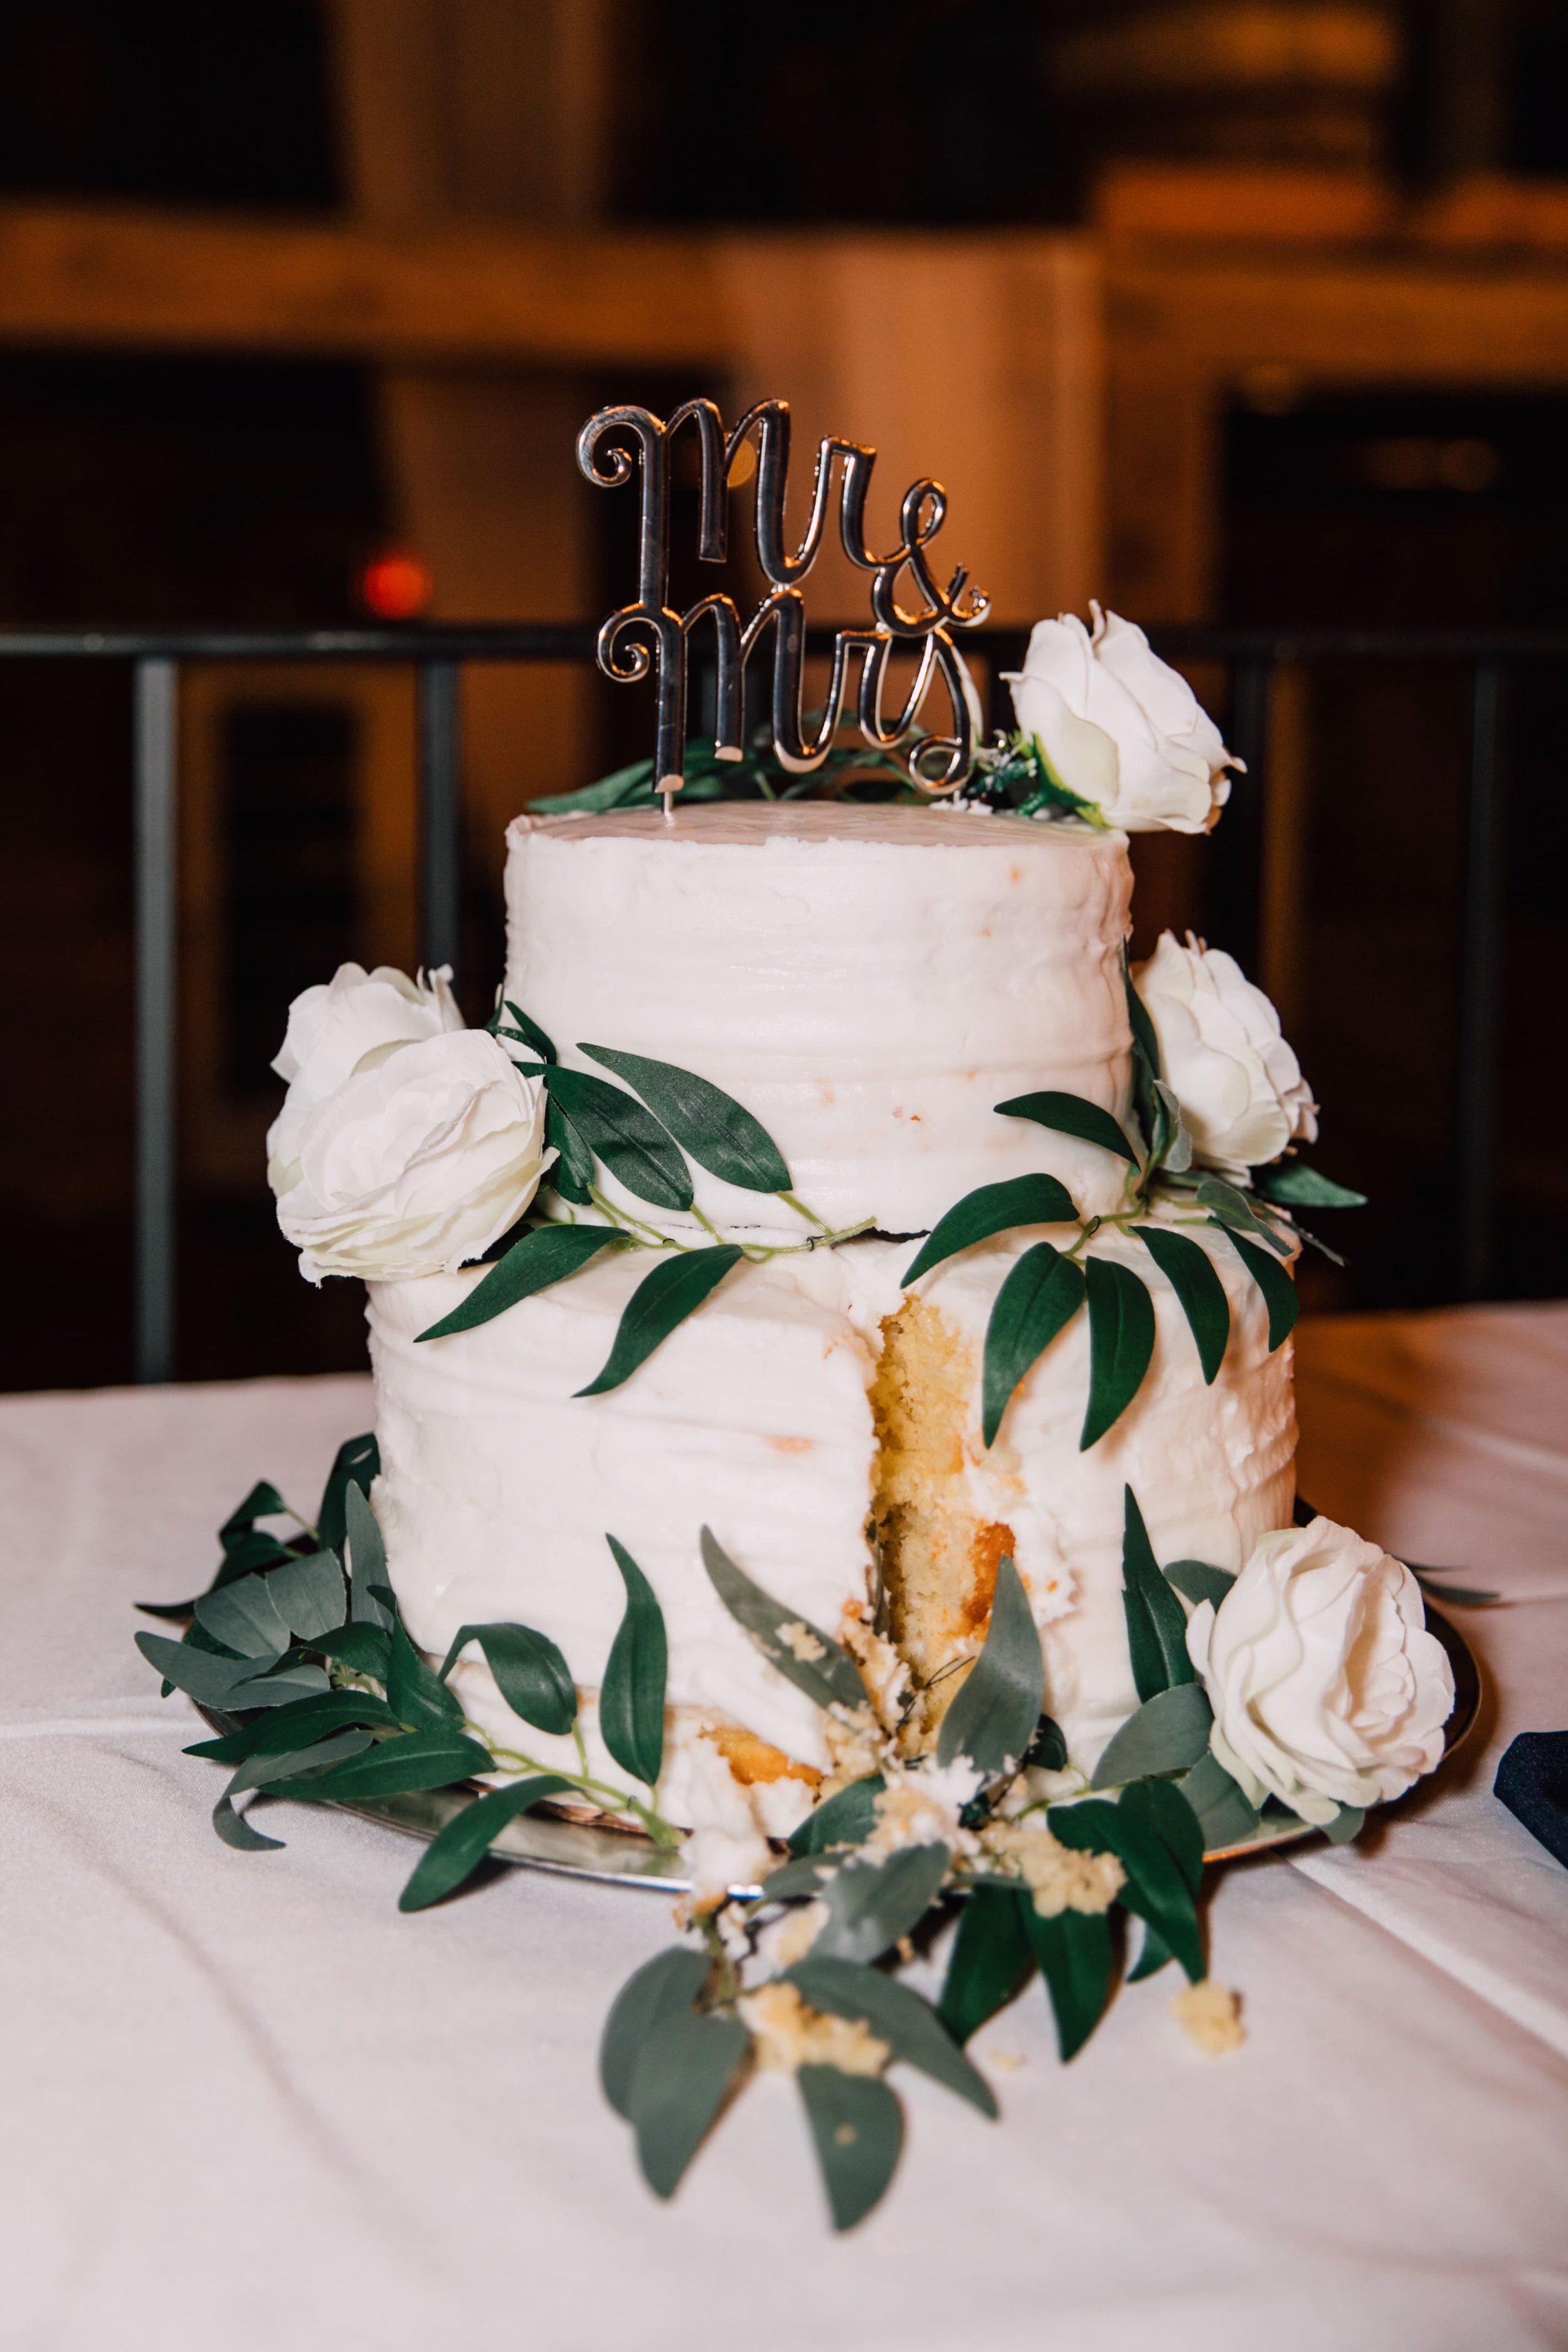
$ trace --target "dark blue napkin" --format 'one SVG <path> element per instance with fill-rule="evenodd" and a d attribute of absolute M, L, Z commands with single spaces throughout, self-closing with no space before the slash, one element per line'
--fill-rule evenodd
<path fill-rule="evenodd" d="M 1521 1822 L 1564 1866 L 1568 1866 L 1568 1731 L 1518 1735 L 1500 1759 L 1494 1783 L 1495 1794 Z"/>

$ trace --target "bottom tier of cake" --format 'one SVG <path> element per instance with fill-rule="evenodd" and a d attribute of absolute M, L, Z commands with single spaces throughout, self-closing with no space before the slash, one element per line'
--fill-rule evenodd
<path fill-rule="evenodd" d="M 590 1768 L 618 1781 L 596 1738 L 594 1696 L 625 1601 L 605 1534 L 624 1543 L 652 1583 L 668 1623 L 669 1726 L 659 1804 L 670 1819 L 704 1827 L 730 1815 L 779 1837 L 855 1762 L 818 1709 L 762 1657 L 714 1594 L 699 1553 L 704 1524 L 758 1585 L 856 1650 L 912 1744 L 928 1743 L 984 1634 L 999 1559 L 1015 1559 L 1042 1633 L 1047 1708 L 1065 1730 L 1072 1766 L 1086 1771 L 1136 1704 L 1121 1593 L 1124 1488 L 1137 1496 L 1158 1559 L 1198 1559 L 1235 1570 L 1259 1535 L 1291 1519 L 1295 1434 L 1289 1343 L 1270 1353 L 1263 1300 L 1224 1235 L 1196 1228 L 1227 1294 L 1233 1332 L 1218 1377 L 1206 1385 L 1180 1301 L 1140 1243 L 1110 1228 L 1095 1234 L 1089 1252 L 1133 1266 L 1155 1300 L 1154 1357 L 1133 1402 L 1105 1436 L 1079 1450 L 1090 1369 L 1089 1327 L 1081 1313 L 1047 1347 L 1015 1394 L 991 1448 L 983 1444 L 980 1396 L 985 1325 L 1001 1282 L 1038 1231 L 983 1243 L 902 1290 L 916 1244 L 872 1240 L 738 1267 L 624 1386 L 592 1399 L 574 1394 L 598 1373 L 647 1254 L 614 1254 L 476 1329 L 427 1342 L 416 1338 L 465 1297 L 482 1270 L 372 1286 L 369 1311 L 383 1471 L 374 1494 L 395 1585 L 414 1639 L 437 1657 L 464 1622 L 521 1621 L 558 1642 L 580 1688 Z M 495 1741 L 545 1766 L 574 1761 L 575 1749 L 518 1723 L 473 1651 L 454 1675 L 467 1709 Z M 889 1642 L 871 1633 L 879 1590 Z"/>

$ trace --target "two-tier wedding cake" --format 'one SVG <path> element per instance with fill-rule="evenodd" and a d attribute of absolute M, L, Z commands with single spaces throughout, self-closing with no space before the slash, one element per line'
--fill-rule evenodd
<path fill-rule="evenodd" d="M 1359 1696 L 1344 1701 L 1347 1742 L 1313 1780 L 1311 1754 L 1259 1764 L 1279 1743 L 1246 1693 L 1213 1745 L 1255 1805 L 1269 1792 L 1315 1819 L 1429 1767 L 1439 1750 L 1447 1673 L 1406 1573 L 1342 1529 L 1293 1537 L 1292 1204 L 1337 1196 L 1298 1156 L 1316 1110 L 1269 1004 L 1226 956 L 1166 936 L 1144 968 L 1128 969 L 1131 879 L 1127 835 L 1069 782 L 1091 732 L 1120 756 L 1123 816 L 1205 829 L 1224 799 L 1230 756 L 1184 685 L 1124 623 L 1043 623 L 1016 691 L 1045 806 L 981 787 L 941 803 L 727 801 L 520 816 L 509 834 L 507 978 L 489 1032 L 465 1031 L 446 986 L 352 967 L 298 1002 L 280 1067 L 292 1087 L 272 1142 L 280 1214 L 310 1272 L 367 1275 L 381 1468 L 374 1499 L 405 1624 L 450 1684 L 497 1751 L 613 1787 L 597 1702 L 626 1598 L 611 1536 L 648 1580 L 668 1629 L 667 1718 L 657 1803 L 689 1832 L 699 1885 L 762 1875 L 773 1841 L 875 1763 L 879 1743 L 928 1754 L 986 1634 L 1000 1561 L 1014 1563 L 1043 1648 L 1045 1713 L 1061 1735 L 1019 1784 L 1049 1795 L 1083 1788 L 1144 1696 L 1123 1589 L 1130 1496 L 1157 1561 L 1198 1565 L 1183 1602 L 1197 1614 L 1272 1544 L 1334 1587 L 1352 1554 L 1380 1564 L 1390 1626 L 1422 1668 L 1369 1745 Z M 706 1539 L 779 1605 L 807 1651 L 826 1633 L 859 1663 L 865 1706 L 826 1710 L 740 1622 L 703 1563 Z M 521 1624 L 559 1644 L 579 1703 L 570 1729 L 519 1728 L 473 1627 Z"/>
<path fill-rule="evenodd" d="M 934 481 L 910 486 L 887 553 L 867 543 L 868 447 L 823 440 L 804 539 L 785 530 L 788 405 L 762 402 L 727 434 L 712 403 L 689 401 L 667 422 L 638 407 L 601 411 L 578 443 L 589 479 L 641 495 L 638 595 L 600 631 L 601 667 L 655 686 L 655 758 L 520 815 L 508 835 L 506 973 L 486 1027 L 466 1028 L 449 981 L 349 964 L 291 1006 L 268 1172 L 305 1276 L 366 1281 L 376 1430 L 344 1442 L 312 1518 L 262 1480 L 226 1520 L 211 1588 L 153 1611 L 187 1630 L 137 1635 L 149 1664 L 207 1710 L 218 1735 L 195 1748 L 232 1771 L 212 1819 L 230 1846 L 274 1846 L 236 1799 L 368 1805 L 428 1834 L 400 1907 L 445 1902 L 496 1852 L 681 1886 L 680 1942 L 639 1968 L 608 2014 L 599 2070 L 654 2190 L 668 2197 L 750 2070 L 795 2077 L 838 2228 L 868 2213 L 893 2176 L 903 2128 L 888 2071 L 911 2064 L 991 2116 L 996 2098 L 963 2045 L 1039 1971 L 1065 2060 L 1094 2032 L 1116 1980 L 1181 1971 L 1173 2013 L 1213 2053 L 1243 2041 L 1237 1995 L 1208 1974 L 1205 1861 L 1315 1827 L 1342 1841 L 1440 1759 L 1455 1681 L 1411 1570 L 1297 1500 L 1290 1340 L 1307 1213 L 1360 1201 L 1310 1162 L 1318 1110 L 1270 1003 L 1225 953 L 1168 934 L 1131 966 L 1131 832 L 1209 830 L 1240 766 L 1185 683 L 1114 615 L 1041 622 L 1012 688 L 1017 727 L 986 743 L 959 638 L 986 610 L 960 567 L 942 588 L 928 552 L 946 509 Z M 669 608 L 669 443 L 697 436 L 702 560 L 721 562 L 742 453 L 754 454 L 753 552 L 767 586 L 749 622 L 723 593 Z M 824 710 L 807 715 L 803 581 L 822 546 L 836 486 L 842 551 L 870 580 L 871 625 L 837 631 Z M 695 628 L 711 629 L 711 739 L 689 741 L 687 657 Z M 772 632 L 770 719 L 747 731 L 747 666 Z M 931 731 L 939 684 L 952 731 Z"/>

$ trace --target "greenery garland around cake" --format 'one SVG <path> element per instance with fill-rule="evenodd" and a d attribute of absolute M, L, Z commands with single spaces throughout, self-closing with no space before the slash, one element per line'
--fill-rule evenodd
<path fill-rule="evenodd" d="M 1337 1255 L 1299 1222 L 1300 1206 L 1360 1206 L 1365 1200 L 1291 1155 L 1263 1170 L 1248 1190 L 1194 1162 L 1178 1098 L 1163 1076 L 1157 1034 L 1123 958 L 1123 981 L 1133 1048 L 1133 1136 L 1103 1107 L 1069 1092 L 1037 1091 L 996 1105 L 999 1115 L 1032 1121 L 1126 1162 L 1125 1206 L 1112 1215 L 1084 1219 L 1060 1180 L 1040 1172 L 978 1187 L 944 1213 L 904 1272 L 906 1287 L 959 1252 L 1006 1231 L 1075 1223 L 1071 1244 L 1037 1241 L 1012 1266 L 991 1308 L 983 1357 L 984 1442 L 994 1443 L 1011 1396 L 1051 1340 L 1082 1310 L 1089 1319 L 1091 1371 L 1080 1445 L 1089 1448 L 1114 1424 L 1139 1390 L 1155 1349 L 1155 1309 L 1148 1286 L 1130 1266 L 1088 1251 L 1095 1234 L 1110 1230 L 1136 1237 L 1172 1286 L 1189 1326 L 1205 1382 L 1215 1381 L 1230 1340 L 1230 1306 L 1211 1256 L 1183 1226 L 1221 1233 L 1264 1300 L 1271 1351 L 1291 1333 L 1299 1309 L 1289 1265 L 1303 1243 Z M 545 1138 L 557 1155 L 549 1180 L 569 1210 L 588 1210 L 592 1223 L 531 1217 L 489 1249 L 490 1268 L 458 1307 L 417 1336 L 426 1341 L 470 1330 L 573 1275 L 605 1249 L 633 1247 L 660 1254 L 626 1304 L 604 1367 L 579 1394 L 597 1395 L 622 1384 L 738 1264 L 841 1243 L 871 1230 L 873 1220 L 835 1233 L 795 1195 L 783 1154 L 758 1119 L 708 1079 L 662 1061 L 588 1043 L 579 1048 L 624 1083 L 562 1066 L 554 1043 L 521 1006 L 503 1002 L 489 1026 L 546 1095 Z M 798 1244 L 765 1244 L 676 1234 L 615 1205 L 603 1188 L 600 1163 L 649 1209 L 697 1217 L 690 1160 L 735 1187 L 778 1196 L 811 1228 Z"/>
<path fill-rule="evenodd" d="M 912 1702 L 900 1681 L 863 1670 L 847 1647 L 763 1591 L 704 1528 L 700 1557 L 717 1597 L 768 1663 L 822 1709 L 839 1785 L 805 1818 L 759 1886 L 700 1890 L 683 1907 L 686 1938 L 637 1970 L 611 2008 L 599 2054 L 605 2095 L 632 2127 L 644 2176 L 668 2198 L 730 2100 L 757 2068 L 795 2075 L 837 2228 L 852 2227 L 883 2195 L 901 2151 L 903 2114 L 884 2076 L 899 2063 L 916 2068 L 992 2117 L 996 2101 L 964 2044 L 1038 1972 L 1065 2061 L 1081 2048 L 1107 2007 L 1131 1921 L 1140 1938 L 1130 1983 L 1174 1965 L 1189 1983 L 1173 2006 L 1198 2041 L 1218 2050 L 1240 2039 L 1234 1997 L 1208 1980 L 1199 1898 L 1205 1853 L 1256 1835 L 1265 1813 L 1214 1749 L 1215 1706 L 1190 1654 L 1187 1612 L 1221 1608 L 1238 1580 L 1197 1560 L 1157 1564 L 1135 1495 L 1125 1491 L 1125 1622 L 1139 1704 L 1088 1777 L 1069 1771 L 1062 1733 L 1045 1711 L 1042 1645 L 1012 1559 L 1000 1561 L 989 1629 L 925 1754 L 900 1738 Z M 182 1636 L 138 1633 L 146 1661 L 220 1727 L 185 1751 L 229 1768 L 212 1821 L 224 1842 L 245 1852 L 279 1847 L 237 1808 L 246 1795 L 352 1804 L 434 1790 L 468 1795 L 421 1856 L 399 1899 L 405 1913 L 447 1899 L 470 1881 L 511 1819 L 556 1799 L 619 1817 L 673 1852 L 684 1834 L 658 1811 L 666 1738 L 667 1637 L 658 1598 L 626 1547 L 607 1537 L 626 1599 L 598 1693 L 598 1732 L 625 1782 L 590 1773 L 573 1675 L 549 1634 L 517 1622 L 462 1625 L 438 1669 L 418 1652 L 402 1623 L 369 1491 L 380 1464 L 372 1435 L 341 1447 L 314 1523 L 303 1521 L 269 1483 L 258 1485 L 219 1529 L 221 1560 L 208 1591 L 190 1601 L 141 1605 L 153 1616 L 188 1619 Z M 468 1645 L 478 1645 L 520 1727 L 507 1745 L 467 1719 L 448 1676 Z M 543 1764 L 528 1754 L 528 1730 L 576 1740 L 577 1769 Z M 1362 1809 L 1320 1801 L 1312 1817 L 1337 1842 L 1357 1834 Z M 258 1523 L 283 1515 L 298 1532 L 277 1536 Z M 473 1795 L 473 1777 L 499 1775 L 503 1784 Z M 899 1973 L 924 1973 L 932 1999 Z"/>

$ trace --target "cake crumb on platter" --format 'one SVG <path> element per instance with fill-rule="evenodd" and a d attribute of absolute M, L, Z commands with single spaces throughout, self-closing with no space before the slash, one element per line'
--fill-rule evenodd
<path fill-rule="evenodd" d="M 1218 2056 L 1240 2048 L 1247 2037 L 1241 2022 L 1239 1998 L 1231 1989 L 1210 1978 L 1185 1987 L 1169 2002 L 1170 2011 L 1192 2042 L 1207 2055 Z"/>

